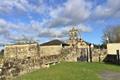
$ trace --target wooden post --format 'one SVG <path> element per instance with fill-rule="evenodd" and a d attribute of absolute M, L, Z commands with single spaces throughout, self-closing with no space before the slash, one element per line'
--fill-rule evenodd
<path fill-rule="evenodd" d="M 117 64 L 119 64 L 120 63 L 120 59 L 119 54 L 120 56 L 119 51 L 120 50 L 116 50 L 117 56 Z"/>
<path fill-rule="evenodd" d="M 92 62 L 92 51 L 90 47 L 90 62 Z"/>
<path fill-rule="evenodd" d="M 91 45 L 90 43 L 89 48 L 90 58 L 90 62 L 92 62 L 92 52 Z"/>
<path fill-rule="evenodd" d="M 15 58 L 18 59 L 18 50 L 16 46 L 15 49 L 15 54 L 16 54 Z"/>
<path fill-rule="evenodd" d="M 89 56 L 88 58 L 89 54 L 88 56 L 89 51 L 88 53 L 88 48 L 86 49 L 87 51 L 87 62 L 89 62 Z"/>
<path fill-rule="evenodd" d="M 101 54 L 99 54 L 99 62 L 101 62 Z"/>

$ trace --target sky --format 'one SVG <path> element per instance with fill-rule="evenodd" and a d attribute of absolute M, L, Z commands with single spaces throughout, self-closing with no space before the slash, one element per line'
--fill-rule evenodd
<path fill-rule="evenodd" d="M 103 30 L 104 32 L 105 27 L 109 28 L 109 26 L 113 26 L 120 25 L 120 0 L 0 0 L 0 44 L 7 44 L 14 43 L 17 41 L 25 38 L 29 40 L 34 40 L 39 42 L 40 43 L 54 39 L 67 40 L 68 38 L 68 31 L 73 27 L 77 28 L 78 29 L 80 34 L 82 34 L 82 37 L 85 41 L 96 44 L 101 44 L 102 42 Z"/>

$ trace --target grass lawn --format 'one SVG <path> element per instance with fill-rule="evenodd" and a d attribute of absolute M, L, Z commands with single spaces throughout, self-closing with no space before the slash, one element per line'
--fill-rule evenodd
<path fill-rule="evenodd" d="M 67 63 L 68 62 L 65 62 L 58 64 L 54 66 L 49 67 L 51 68 L 42 69 L 26 74 L 17 78 L 16 80 L 101 80 L 99 74 L 101 72 L 105 70 L 113 71 L 117 71 L 120 72 L 120 66 L 110 65 L 110 64 L 94 63 L 82 63 L 78 62 L 74 63 L 73 62 Z"/>

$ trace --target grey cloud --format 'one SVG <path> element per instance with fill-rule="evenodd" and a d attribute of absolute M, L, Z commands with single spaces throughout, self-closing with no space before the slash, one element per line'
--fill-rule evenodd
<path fill-rule="evenodd" d="M 31 21 L 31 22 L 28 26 L 28 23 L 26 26 L 26 24 L 19 22 L 21 23 L 13 23 L 6 21 L 2 19 L 0 19 L 0 36 L 3 36 L 4 39 L 8 40 L 8 42 L 10 41 L 14 41 L 19 40 L 25 38 L 30 39 L 28 40 L 33 39 L 34 41 L 34 39 L 36 40 L 42 38 L 63 38 L 68 36 L 68 31 L 74 26 L 69 26 L 61 27 L 57 28 L 57 27 L 52 28 L 44 27 L 40 22 L 36 21 Z M 77 28 L 81 31 L 86 32 L 91 31 L 91 29 L 87 26 L 83 24 L 80 24 Z"/>
<path fill-rule="evenodd" d="M 4 14 L 8 14 L 6 15 L 11 14 L 17 13 L 15 14 L 18 15 L 25 15 L 29 14 L 29 13 L 34 11 L 34 13 L 43 14 L 47 9 L 43 2 L 43 0 L 38 1 L 38 5 L 36 5 L 29 2 L 31 1 L 27 0 L 2 0 L 4 1 L 0 1 L 0 13 Z"/>
<path fill-rule="evenodd" d="M 120 16 L 119 14 L 120 12 L 120 0 L 115 0 L 117 1 L 111 0 L 107 0 L 107 3 L 100 5 L 98 5 L 94 10 L 90 9 L 92 8 L 92 4 L 89 2 L 88 1 L 90 0 L 67 0 L 67 2 L 63 3 L 63 5 L 56 8 L 49 8 L 45 5 L 44 5 L 42 1 L 40 0 L 42 2 L 38 2 L 38 5 L 31 4 L 30 5 L 29 0 L 2 0 L 0 3 L 0 14 L 1 12 L 10 13 L 14 8 L 19 12 L 27 12 L 27 13 L 31 12 L 40 14 L 43 13 L 48 15 L 49 19 L 44 19 L 43 23 L 36 20 L 31 20 L 30 24 L 26 24 L 22 22 L 14 23 L 13 23 L 3 20 L 0 19 L 0 35 L 4 36 L 7 39 L 13 40 L 17 40 L 23 38 L 23 35 L 27 36 L 25 37 L 37 38 L 46 37 L 51 38 L 55 37 L 60 38 L 68 36 L 68 30 L 72 28 L 73 26 L 77 26 L 78 30 L 82 32 L 88 32 L 92 31 L 92 29 L 84 24 L 82 23 L 86 21 L 86 20 L 91 18 L 91 16 L 96 17 L 103 17 Z M 93 14 L 92 15 L 92 10 L 95 13 Z M 31 17 L 30 14 L 29 16 Z"/>
<path fill-rule="evenodd" d="M 43 37 L 48 38 L 62 38 L 68 36 L 68 31 L 71 27 L 69 26 L 76 24 L 74 25 L 78 25 L 82 23 L 80 22 L 83 21 L 87 19 L 89 17 L 90 13 L 90 7 L 89 9 L 90 4 L 89 3 L 84 1 L 85 0 L 78 0 L 74 1 L 72 0 L 68 0 L 65 4 L 64 2 L 63 6 L 59 6 L 59 7 L 54 9 L 48 8 L 44 5 L 42 1 L 40 3 L 38 2 L 39 5 L 30 4 L 29 1 L 30 0 L 4 0 L 0 2 L 0 12 L 7 14 L 14 12 L 14 10 L 18 11 L 15 13 L 18 14 L 18 12 L 25 13 L 25 12 L 29 13 L 30 12 L 37 13 L 42 14 L 40 13 L 48 14 L 49 10 L 51 10 L 49 14 L 50 19 L 46 19 L 42 22 L 31 20 L 30 24 L 25 23 L 21 22 L 14 23 L 4 20 L 5 19 L 0 19 L 0 38 L 1 36 L 4 40 L 11 41 L 15 41 L 24 38 L 24 37 L 29 38 L 33 38 L 38 39 Z M 88 27 L 81 25 L 81 30 L 83 31 L 87 31 L 89 30 Z M 47 13 L 44 13 L 45 12 Z"/>
<path fill-rule="evenodd" d="M 73 28 L 71 27 L 74 27 L 78 29 L 80 33 L 81 31 L 81 33 L 84 32 L 90 32 L 92 29 L 89 27 L 83 24 L 80 24 L 80 25 L 76 27 L 77 26 L 69 26 L 57 28 L 45 28 L 45 27 L 41 29 L 39 28 L 38 27 L 39 31 L 39 34 L 38 32 L 40 38 L 41 37 L 47 37 L 52 38 L 50 37 L 55 38 L 62 38 L 70 36 L 69 35 L 69 30 Z"/>
<path fill-rule="evenodd" d="M 27 25 L 23 23 L 12 23 L 7 21 L 3 19 L 0 19 L 0 37 L 5 39 L 9 41 L 15 41 L 21 39 L 23 39 L 25 37 L 29 39 L 30 38 L 32 38 L 36 35 L 32 32 L 34 32 L 31 28 L 31 26 L 29 25 Z"/>
<path fill-rule="evenodd" d="M 95 12 L 96 16 L 101 18 L 112 17 L 120 17 L 119 12 L 120 14 L 120 0 L 107 0 L 107 2 L 106 3 L 102 5 L 98 5 L 95 10 Z"/>
<path fill-rule="evenodd" d="M 45 26 L 46 26 L 50 28 L 55 28 L 55 27 L 59 28 L 67 26 L 71 26 L 72 25 L 77 26 L 83 22 L 83 21 L 87 20 L 90 16 L 91 12 L 90 13 L 91 7 L 91 3 L 88 2 L 84 0 L 74 0 L 76 1 L 72 0 L 68 0 L 67 2 L 63 4 L 64 5 L 55 9 L 52 9 L 50 13 L 50 15 L 51 19 L 46 20 L 46 22 L 42 25 Z"/>
<path fill-rule="evenodd" d="M 1 13 L 2 11 L 8 13 L 14 10 L 14 9 L 18 9 L 24 11 L 26 11 L 26 6 L 25 8 L 26 2 L 25 1 L 27 0 L 3 0 L 2 2 L 1 0 L 0 7 Z M 24 4 L 25 4 L 25 5 L 24 6 Z"/>

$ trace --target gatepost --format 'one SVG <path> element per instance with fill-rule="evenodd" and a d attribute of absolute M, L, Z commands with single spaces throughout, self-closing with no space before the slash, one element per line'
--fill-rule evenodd
<path fill-rule="evenodd" d="M 120 64 L 120 57 L 119 50 L 116 50 L 117 56 L 117 64 Z"/>

